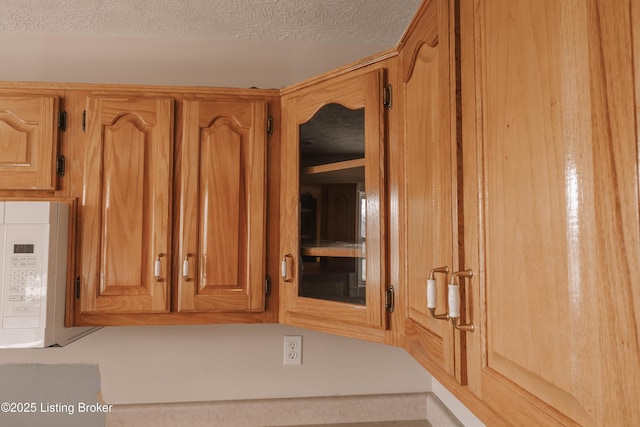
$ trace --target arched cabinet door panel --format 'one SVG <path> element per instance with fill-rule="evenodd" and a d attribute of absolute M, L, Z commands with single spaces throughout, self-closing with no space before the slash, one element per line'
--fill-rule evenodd
<path fill-rule="evenodd" d="M 87 98 L 83 193 L 82 198 L 82 252 L 90 255 L 82 260 L 82 276 L 81 311 L 85 313 L 97 312 L 114 313 L 165 312 L 169 311 L 171 274 L 171 202 L 174 100 L 165 98 L 145 98 L 139 97 L 113 98 L 96 96 Z"/>
<path fill-rule="evenodd" d="M 187 100 L 183 106 L 183 120 L 180 175 L 178 236 L 179 242 L 178 258 L 179 262 L 177 311 L 264 311 L 264 291 L 266 248 L 266 132 L 268 107 L 265 101 L 221 101 Z"/>
<path fill-rule="evenodd" d="M 451 22 L 453 1 L 439 0 L 427 3 L 420 9 L 404 39 L 400 53 L 403 103 L 402 107 L 403 127 L 402 139 L 403 197 L 400 210 L 402 221 L 403 260 L 402 265 L 407 305 L 404 329 L 404 346 L 416 359 L 429 368 L 437 367 L 459 382 L 463 382 L 464 363 L 460 363 L 460 336 L 454 336 L 452 323 L 448 321 L 447 288 L 450 277 L 457 267 L 457 240 L 455 236 L 457 168 L 455 122 L 451 120 L 452 109 L 455 105 L 452 96 L 454 81 L 450 67 L 450 50 L 453 39 Z M 427 282 L 432 281 L 432 302 L 427 299 Z"/>
<path fill-rule="evenodd" d="M 58 125 L 59 97 L 52 95 L 32 95 L 24 94 L 16 95 L 0 93 L 0 190 L 54 190 L 56 186 L 55 169 L 58 146 Z"/>
<path fill-rule="evenodd" d="M 283 97 L 283 165 L 281 177 L 283 188 L 281 203 L 281 242 L 282 276 L 280 284 L 281 299 L 281 320 L 286 323 L 346 335 L 382 341 L 387 327 L 387 312 L 385 308 L 386 275 L 385 246 L 385 141 L 383 100 L 384 68 L 345 74 L 289 91 Z"/>

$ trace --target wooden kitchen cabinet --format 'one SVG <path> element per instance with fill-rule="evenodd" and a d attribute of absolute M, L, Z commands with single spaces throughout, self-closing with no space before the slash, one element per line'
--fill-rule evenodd
<path fill-rule="evenodd" d="M 171 278 L 171 211 L 174 99 L 164 98 L 89 96 L 86 102 L 86 142 L 81 204 L 82 210 L 81 247 L 82 251 L 80 307 L 82 312 L 132 313 L 169 311 Z"/>
<path fill-rule="evenodd" d="M 419 11 L 407 32 L 400 49 L 402 86 L 401 99 L 404 150 L 401 150 L 404 166 L 402 207 L 400 211 L 403 219 L 403 263 L 407 308 L 405 312 L 404 345 L 412 355 L 430 368 L 442 369 L 447 375 L 461 379 L 464 364 L 456 363 L 460 356 L 461 346 L 454 335 L 452 323 L 447 319 L 447 286 L 451 274 L 459 267 L 455 224 L 457 211 L 455 191 L 457 187 L 456 122 L 451 116 L 455 98 L 455 75 L 450 63 L 453 43 L 450 21 L 454 15 L 448 0 L 434 0 L 424 5 Z M 435 282 L 437 303 L 432 313 L 427 306 L 427 280 L 431 277 Z"/>
<path fill-rule="evenodd" d="M 264 311 L 265 296 L 264 283 L 266 275 L 266 187 L 267 121 L 268 107 L 266 101 L 184 100 L 178 200 L 179 204 L 177 224 L 179 247 L 177 255 L 178 264 L 176 311 Z"/>
<path fill-rule="evenodd" d="M 632 425 L 640 416 L 640 338 L 637 327 L 640 310 L 640 290 L 635 284 L 640 268 L 640 234 L 638 194 L 637 84 L 632 53 L 639 50 L 631 26 L 640 14 L 632 2 L 603 2 L 480 0 L 450 2 L 449 17 L 450 48 L 437 50 L 444 38 L 434 26 L 446 21 L 436 17 L 436 0 L 423 4 L 435 14 L 422 17 L 402 47 L 413 74 L 405 79 L 405 200 L 408 313 L 405 325 L 405 347 L 488 425 Z M 463 331 L 453 329 L 451 321 L 435 321 L 428 314 L 425 278 L 431 268 L 449 265 L 449 274 L 435 274 L 441 296 L 454 270 L 470 270 L 473 275 L 456 281 L 461 299 L 459 323 L 474 325 Z M 451 99 L 421 99 L 410 92 L 423 85 L 423 92 Z M 451 313 L 452 305 L 439 296 L 437 313 Z M 422 193 L 413 181 L 418 178 L 426 184 Z M 441 59 L 448 63 L 449 73 L 437 64 Z M 416 30 L 422 42 L 411 42 Z M 435 88 L 436 82 L 450 89 Z"/>
<path fill-rule="evenodd" d="M 83 153 L 81 228 L 81 272 L 78 283 L 79 307 L 76 323 L 90 325 L 166 324 L 259 321 L 265 309 L 265 278 L 267 274 L 267 134 L 268 96 L 238 95 L 217 91 L 208 97 L 205 91 L 181 94 L 167 90 L 143 91 L 114 90 L 108 87 L 99 91 L 73 93 L 73 101 L 85 100 L 85 131 L 76 135 L 86 138 Z"/>
<path fill-rule="evenodd" d="M 368 69 L 361 69 L 286 90 L 282 97 L 283 114 L 281 234 L 282 279 L 280 283 L 281 301 L 280 318 L 284 323 L 373 340 L 383 340 L 387 322 L 385 303 L 386 284 L 385 259 L 385 156 L 383 93 L 384 71 L 379 65 Z"/>
<path fill-rule="evenodd" d="M 56 190 L 56 161 L 58 150 L 58 121 L 60 99 L 58 95 L 50 94 L 30 94 L 22 90 L 18 93 L 3 90 L 0 94 L 0 190 Z"/>
<path fill-rule="evenodd" d="M 469 388 L 491 408 L 515 425 L 631 425 L 640 419 L 640 337 L 638 329 L 640 294 L 636 279 L 640 271 L 640 236 L 638 194 L 638 139 L 636 122 L 632 46 L 632 11 L 638 12 L 634 1 L 605 2 L 483 0 L 463 5 L 461 16 L 462 127 L 464 230 L 464 256 L 466 265 L 477 273 L 470 281 L 470 319 L 479 329 L 466 335 Z"/>

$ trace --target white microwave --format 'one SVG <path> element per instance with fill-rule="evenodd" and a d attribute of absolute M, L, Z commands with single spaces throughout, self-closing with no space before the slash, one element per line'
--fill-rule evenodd
<path fill-rule="evenodd" d="M 0 348 L 37 348 L 64 345 L 91 332 L 97 328 L 80 327 L 64 328 L 66 288 L 67 290 L 67 269 L 70 204 L 59 202 L 29 201 L 0 201 L 0 276 L 1 280 L 0 321 Z"/>

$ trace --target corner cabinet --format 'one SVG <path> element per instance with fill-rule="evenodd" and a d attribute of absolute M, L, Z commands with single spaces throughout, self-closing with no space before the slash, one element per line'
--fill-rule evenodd
<path fill-rule="evenodd" d="M 4 92 L 0 94 L 0 190 L 56 190 L 56 161 L 58 145 L 59 96 L 55 95 L 27 94 L 23 92 L 16 95 Z"/>
<path fill-rule="evenodd" d="M 640 44 L 632 29 L 640 14 L 634 2 L 509 0 L 425 1 L 401 48 L 404 110 L 404 194 L 402 208 L 404 259 L 408 306 L 404 337 L 406 349 L 488 425 L 593 426 L 634 424 L 640 417 L 640 336 L 638 330 L 640 307 L 640 247 L 637 104 L 637 55 Z"/>
<path fill-rule="evenodd" d="M 374 340 L 382 340 L 387 326 L 387 315 L 385 307 L 386 282 L 384 241 L 385 237 L 385 113 L 382 105 L 384 78 L 384 69 L 360 70 L 310 84 L 284 94 L 282 100 L 283 115 L 281 233 L 282 278 L 280 282 L 281 304 L 281 321 L 285 323 Z"/>
<path fill-rule="evenodd" d="M 81 275 L 77 291 L 80 296 L 80 324 L 128 324 L 189 323 L 188 316 L 197 313 L 240 313 L 265 311 L 266 245 L 266 217 L 267 101 L 227 96 L 211 99 L 195 96 L 179 97 L 147 94 L 120 96 L 115 94 L 86 97 L 86 127 L 81 219 Z M 212 322 L 215 318 L 195 317 L 191 322 Z M 152 314 L 165 314 L 172 317 L 134 317 Z"/>

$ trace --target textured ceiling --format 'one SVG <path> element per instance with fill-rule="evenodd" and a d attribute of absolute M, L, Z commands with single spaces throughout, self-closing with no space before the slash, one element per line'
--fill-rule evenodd
<path fill-rule="evenodd" d="M 396 45 L 418 7 L 420 0 L 56 0 L 0 0 L 0 31 L 141 37 L 196 38 L 222 40 L 253 40 L 332 43 Z"/>

